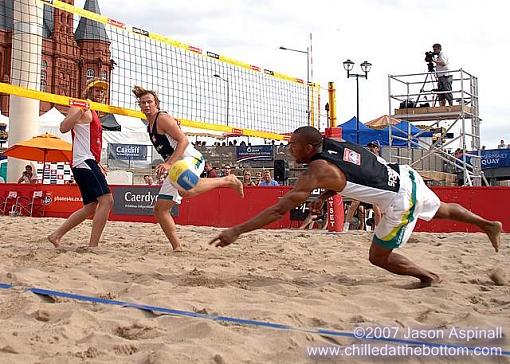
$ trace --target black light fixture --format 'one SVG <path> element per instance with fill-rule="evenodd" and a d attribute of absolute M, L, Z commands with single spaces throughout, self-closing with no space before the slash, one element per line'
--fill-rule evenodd
<path fill-rule="evenodd" d="M 349 59 L 343 62 L 343 66 L 347 73 L 347 78 L 356 77 L 356 90 L 357 94 L 356 117 L 357 121 L 356 126 L 356 144 L 359 144 L 359 77 L 363 78 L 368 79 L 368 73 L 371 70 L 372 64 L 367 61 L 365 61 L 359 65 L 364 73 L 365 74 L 351 74 L 351 72 L 354 67 L 355 63 Z"/>

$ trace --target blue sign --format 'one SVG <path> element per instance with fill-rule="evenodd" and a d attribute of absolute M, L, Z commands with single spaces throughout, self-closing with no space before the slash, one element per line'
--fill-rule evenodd
<path fill-rule="evenodd" d="M 491 150 L 481 150 L 481 165 L 482 169 L 499 168 L 506 167 L 510 167 L 510 149 L 495 149 Z"/>
<path fill-rule="evenodd" d="M 236 146 L 236 158 L 237 162 L 250 161 L 273 161 L 274 154 L 273 153 L 273 145 L 261 145 L 259 146 Z"/>
<path fill-rule="evenodd" d="M 123 144 L 109 143 L 108 147 L 109 153 L 109 159 L 126 160 L 147 160 L 147 149 L 148 151 L 147 145 L 129 144 Z"/>

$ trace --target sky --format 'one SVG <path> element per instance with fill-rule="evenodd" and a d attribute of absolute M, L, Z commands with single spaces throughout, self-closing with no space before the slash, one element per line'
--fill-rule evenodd
<path fill-rule="evenodd" d="M 432 44 L 440 42 L 450 61 L 450 69 L 461 68 L 478 77 L 481 126 L 481 143 L 489 149 L 496 148 L 501 138 L 510 145 L 510 111 L 505 90 L 510 83 L 510 73 L 505 69 L 510 53 L 510 33 L 508 29 L 507 2 L 496 0 L 479 1 L 465 0 L 438 1 L 396 0 L 383 1 L 369 0 L 346 1 L 342 0 L 188 0 L 184 1 L 148 0 L 142 2 L 130 0 L 99 0 L 102 14 L 131 25 L 164 35 L 176 40 L 269 69 L 306 79 L 306 55 L 293 52 L 279 50 L 280 46 L 302 50 L 309 46 L 309 34 L 312 32 L 313 80 L 326 88 L 329 81 L 335 82 L 337 91 L 337 108 L 339 124 L 356 115 L 356 82 L 354 78 L 348 79 L 341 63 L 349 58 L 356 63 L 354 71 L 360 73 L 359 64 L 366 60 L 373 64 L 367 80 L 359 79 L 360 107 L 360 121 L 365 122 L 389 112 L 388 93 L 388 75 L 426 72 L 424 53 L 431 50 Z M 75 6 L 83 6 L 85 0 L 75 0 Z"/>

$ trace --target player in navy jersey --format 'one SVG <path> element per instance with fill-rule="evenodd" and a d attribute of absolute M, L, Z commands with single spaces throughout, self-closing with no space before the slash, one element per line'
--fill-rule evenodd
<path fill-rule="evenodd" d="M 298 179 L 294 188 L 290 191 L 275 204 L 248 221 L 226 230 L 210 241 L 211 245 L 223 247 L 232 243 L 242 234 L 262 227 L 283 217 L 286 212 L 304 203 L 314 189 L 320 188 L 326 191 L 317 198 L 316 205 L 321 205 L 325 199 L 339 192 L 344 196 L 364 202 L 378 205 L 384 215 L 375 230 L 369 253 L 369 259 L 371 263 L 396 274 L 417 277 L 424 286 L 441 281 L 438 275 L 420 267 L 393 250 L 403 246 L 409 238 L 416 223 L 417 219 L 430 220 L 434 218 L 455 220 L 476 225 L 486 233 L 496 252 L 499 248 L 502 226 L 500 222 L 487 220 L 471 212 L 458 204 L 441 202 L 437 196 L 426 186 L 420 175 L 409 166 L 385 163 L 363 147 L 346 142 L 340 142 L 330 139 L 324 139 L 317 129 L 308 126 L 296 129 L 291 136 L 289 143 L 289 150 L 296 162 L 308 164 L 308 168 Z"/>

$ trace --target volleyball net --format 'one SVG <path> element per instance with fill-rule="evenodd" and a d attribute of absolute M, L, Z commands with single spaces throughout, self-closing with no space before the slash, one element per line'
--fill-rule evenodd
<path fill-rule="evenodd" d="M 9 79 L 0 83 L 0 92 L 38 99 L 42 101 L 63 105 L 83 104 L 82 91 L 89 80 L 97 77 L 107 80 L 111 87 L 105 104 L 88 103 L 91 108 L 103 112 L 144 118 L 131 91 L 135 85 L 156 91 L 161 101 L 161 109 L 167 111 L 179 120 L 182 125 L 234 134 L 276 139 L 283 139 L 296 128 L 305 125 L 317 125 L 319 120 L 320 88 L 318 84 L 308 83 L 304 80 L 180 42 L 139 27 L 132 26 L 100 14 L 97 8 L 85 10 L 59 0 L 35 0 L 41 10 L 34 12 L 20 3 L 34 0 L 4 0 L 3 19 L 0 28 L 8 42 L 9 30 L 13 37 L 25 31 L 30 33 L 21 49 L 16 49 L 13 42 L 11 71 Z M 36 57 L 30 53 L 42 48 L 42 56 Z M 33 83 L 24 81 L 35 76 L 39 82 Z"/>

